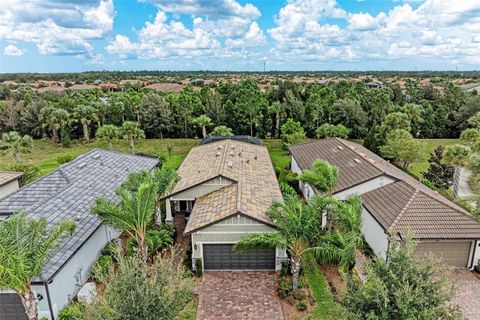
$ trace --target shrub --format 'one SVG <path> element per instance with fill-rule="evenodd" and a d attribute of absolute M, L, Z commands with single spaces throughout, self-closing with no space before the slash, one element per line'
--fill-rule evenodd
<path fill-rule="evenodd" d="M 58 320 L 78 320 L 83 319 L 83 315 L 86 309 L 86 305 L 84 303 L 80 302 L 72 302 L 72 303 L 68 305 L 59 312 L 58 316 Z"/>
<path fill-rule="evenodd" d="M 173 238 L 172 231 L 168 229 L 164 229 L 158 230 L 154 229 L 147 231 L 145 241 L 148 247 L 149 254 L 153 254 L 162 250 L 171 248 L 173 244 Z M 133 254 L 136 250 L 137 246 L 136 238 L 130 238 L 127 243 L 127 250 L 129 254 Z"/>
<path fill-rule="evenodd" d="M 69 148 L 71 145 L 71 139 L 70 135 L 67 130 L 63 129 L 62 130 L 60 134 L 60 141 L 63 146 L 67 148 Z"/>
<path fill-rule="evenodd" d="M 70 154 L 62 154 L 56 158 L 56 162 L 61 165 L 69 162 L 76 158 L 74 156 Z"/>
<path fill-rule="evenodd" d="M 102 249 L 101 254 L 103 256 L 110 256 L 116 261 L 118 257 L 121 253 L 121 248 L 119 244 L 115 242 L 110 242 L 105 245 L 106 246 Z"/>
<path fill-rule="evenodd" d="M 284 147 L 288 147 L 289 146 L 303 141 L 307 139 L 306 138 L 305 132 L 303 128 L 300 123 L 293 120 L 293 119 L 290 118 L 282 125 L 281 130 L 282 134 L 281 135 L 281 139 L 282 137 L 284 143 Z"/>
<path fill-rule="evenodd" d="M 280 272 L 281 276 L 285 277 L 286 276 L 289 274 L 290 274 L 290 263 L 287 261 L 282 261 L 281 264 L 281 270 Z"/>
<path fill-rule="evenodd" d="M 277 293 L 280 298 L 284 299 L 288 297 L 292 292 L 292 284 L 290 280 L 286 277 L 284 276 L 282 276 L 277 279 Z"/>
<path fill-rule="evenodd" d="M 203 272 L 203 269 L 202 260 L 198 258 L 195 261 L 195 273 L 198 277 L 202 276 Z"/>
<path fill-rule="evenodd" d="M 113 270 L 114 262 L 112 257 L 111 256 L 103 255 L 104 256 L 100 256 L 92 267 L 91 274 L 92 279 L 97 283 L 106 283 L 110 276 Z"/>
<path fill-rule="evenodd" d="M 23 172 L 24 174 L 20 180 L 19 182 L 21 187 L 35 180 L 40 176 L 41 176 L 41 172 L 38 166 L 32 165 L 34 164 L 24 163 L 14 163 L 8 167 L 9 172 L 10 171 Z"/>
<path fill-rule="evenodd" d="M 293 187 L 286 183 L 282 182 L 281 184 L 280 182 L 280 189 L 283 195 L 285 196 L 289 195 L 293 196 L 297 196 L 297 193 Z"/>
<path fill-rule="evenodd" d="M 303 300 L 299 302 L 298 303 L 296 307 L 298 311 L 305 311 L 307 308 L 307 304 L 305 300 Z"/>

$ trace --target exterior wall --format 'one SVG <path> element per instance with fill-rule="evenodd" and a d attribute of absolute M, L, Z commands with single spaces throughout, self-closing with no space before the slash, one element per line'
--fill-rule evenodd
<path fill-rule="evenodd" d="M 198 197 L 202 196 L 232 183 L 232 181 L 225 178 L 216 178 L 194 187 L 190 188 L 169 198 L 173 201 L 176 200 L 194 200 Z"/>
<path fill-rule="evenodd" d="M 192 248 L 192 264 L 195 268 L 195 259 L 203 259 L 203 244 L 222 243 L 229 243 L 233 244 L 239 241 L 244 236 L 253 233 L 274 232 L 274 228 L 241 215 L 237 215 L 213 225 L 200 230 L 191 234 Z M 281 269 L 281 262 L 287 259 L 286 250 L 282 248 L 276 248 L 276 269 L 277 271 Z"/>
<path fill-rule="evenodd" d="M 2 198 L 10 194 L 19 189 L 19 184 L 18 180 L 14 180 L 0 187 L 0 198 Z"/>
<path fill-rule="evenodd" d="M 55 276 L 52 282 L 48 285 L 54 316 L 56 320 L 58 312 L 64 308 L 76 295 L 80 289 L 86 282 L 89 276 L 91 267 L 96 260 L 104 246 L 110 241 L 117 238 L 121 233 L 116 231 L 105 225 L 102 225 L 79 250 Z M 39 318 L 46 317 L 50 320 L 52 319 L 48 305 L 47 295 L 43 284 L 34 286 L 34 290 L 42 295 L 43 299 L 39 303 Z"/>
<path fill-rule="evenodd" d="M 308 183 L 304 183 L 300 181 L 299 182 L 299 187 L 305 199 L 309 199 L 315 195 L 315 191 L 314 190 Z M 302 171 L 294 157 L 292 155 L 291 164 L 291 168 L 292 172 L 299 174 L 303 172 Z"/>
<path fill-rule="evenodd" d="M 362 223 L 361 230 L 367 243 L 372 249 L 376 255 L 382 257 L 385 261 L 386 259 L 389 243 L 388 234 L 386 234 L 383 228 L 372 216 L 364 207 L 362 213 Z"/>
<path fill-rule="evenodd" d="M 386 176 L 381 176 L 370 180 L 358 185 L 345 190 L 334 194 L 334 197 L 338 199 L 343 200 L 352 195 L 361 195 L 368 192 L 379 188 L 396 181 Z"/>

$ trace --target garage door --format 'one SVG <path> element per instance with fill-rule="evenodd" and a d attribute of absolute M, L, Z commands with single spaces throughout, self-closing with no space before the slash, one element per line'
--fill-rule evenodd
<path fill-rule="evenodd" d="M 275 270 L 275 250 L 254 250 L 242 253 L 234 252 L 232 244 L 204 244 L 203 247 L 204 269 L 207 270 Z"/>
<path fill-rule="evenodd" d="M 27 318 L 24 307 L 18 294 L 14 293 L 0 293 L 0 320 L 27 320 Z"/>
<path fill-rule="evenodd" d="M 470 241 L 449 242 L 445 241 L 437 241 L 435 242 L 420 242 L 416 250 L 416 253 L 421 256 L 431 252 L 435 255 L 441 257 L 445 263 L 455 267 L 462 268 L 467 267 L 469 259 L 471 245 Z"/>

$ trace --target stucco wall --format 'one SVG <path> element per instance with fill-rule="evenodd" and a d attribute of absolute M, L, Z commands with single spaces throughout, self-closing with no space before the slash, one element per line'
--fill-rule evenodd
<path fill-rule="evenodd" d="M 2 198 L 10 194 L 19 189 L 19 185 L 18 180 L 14 180 L 0 187 L 0 198 Z"/>
<path fill-rule="evenodd" d="M 386 260 L 386 256 L 388 248 L 388 236 L 380 225 L 364 207 L 362 213 L 362 224 L 361 229 L 365 239 L 368 244 L 376 254 Z"/>
<path fill-rule="evenodd" d="M 387 176 L 381 176 L 365 182 L 353 187 L 340 192 L 334 194 L 335 198 L 342 200 L 346 199 L 349 195 L 361 195 L 370 191 L 377 189 L 395 181 Z"/>
<path fill-rule="evenodd" d="M 238 215 L 195 232 L 191 234 L 192 248 L 192 265 L 195 266 L 194 259 L 203 259 L 202 245 L 209 243 L 236 243 L 243 237 L 249 234 L 253 233 L 274 232 L 274 228 L 241 215 Z M 282 248 L 277 248 L 276 253 L 276 266 L 277 270 L 281 270 L 281 261 L 286 260 L 286 251 Z"/>
<path fill-rule="evenodd" d="M 80 289 L 85 283 L 89 276 L 91 267 L 96 260 L 104 246 L 110 241 L 118 237 L 120 233 L 102 224 L 97 230 L 72 258 L 55 276 L 52 282 L 48 286 L 55 318 L 60 310 L 64 308 L 76 295 Z M 49 311 L 45 289 L 43 285 L 33 287 L 36 291 L 41 293 L 44 298 L 39 304 L 39 317 L 45 317 L 52 319 Z"/>
<path fill-rule="evenodd" d="M 225 178 L 221 179 L 217 178 L 208 181 L 197 186 L 188 189 L 175 195 L 170 198 L 172 200 L 194 200 L 199 197 L 221 188 L 232 183 L 232 181 Z"/>

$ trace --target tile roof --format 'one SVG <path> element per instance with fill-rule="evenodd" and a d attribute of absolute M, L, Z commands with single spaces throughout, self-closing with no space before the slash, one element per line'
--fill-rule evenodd
<path fill-rule="evenodd" d="M 0 171 L 0 186 L 2 186 L 12 181 L 20 179 L 24 174 L 20 172 L 16 172 Z"/>
<path fill-rule="evenodd" d="M 353 150 L 343 143 L 342 139 L 324 139 L 290 146 L 289 150 L 302 170 L 306 170 L 310 169 L 313 162 L 319 158 L 325 160 L 339 168 L 339 175 L 337 184 L 333 192 L 335 193 L 352 187 L 356 185 L 382 175 L 383 171 L 364 159 Z"/>
<path fill-rule="evenodd" d="M 232 180 L 235 186 L 220 189 L 205 196 L 217 203 L 221 201 L 229 205 L 214 210 L 212 206 L 206 206 L 207 199 L 197 198 L 187 229 L 191 232 L 226 217 L 227 214 L 242 213 L 254 219 L 267 223 L 272 224 L 267 215 L 268 210 L 273 200 L 282 198 L 275 173 L 267 149 L 262 146 L 228 139 L 194 147 L 191 150 L 178 170 L 180 180 L 170 195 L 180 192 L 220 176 Z M 206 204 L 196 209 L 197 204 Z M 198 209 L 198 221 L 195 217 Z M 235 210 L 231 209 L 235 204 Z"/>
<path fill-rule="evenodd" d="M 93 233 L 101 225 L 101 221 L 90 210 L 96 199 L 100 197 L 116 200 L 115 190 L 127 178 L 129 173 L 154 168 L 158 163 L 158 159 L 131 155 L 98 149 L 94 149 L 90 152 L 80 156 L 51 173 L 29 184 L 6 197 L 0 200 L 0 213 L 12 213 L 23 209 L 29 218 L 37 219 L 41 217 L 47 219 L 48 225 L 52 226 L 65 219 L 74 219 L 77 225 L 76 229 L 73 235 L 65 240 L 44 266 L 39 276 L 35 281 L 42 281 L 50 279 Z"/>
<path fill-rule="evenodd" d="M 446 203 L 441 202 L 434 198 L 430 194 L 415 188 L 403 181 L 399 181 L 387 185 L 364 194 L 362 196 L 364 206 L 375 218 L 382 226 L 386 230 L 392 228 L 397 231 L 403 236 L 408 229 L 413 230 L 415 238 L 420 239 L 476 239 L 480 238 L 480 224 L 467 214 L 459 211 L 454 207 Z"/>
<path fill-rule="evenodd" d="M 302 159 L 301 169 L 309 168 L 314 159 L 324 159 L 339 167 L 339 185 L 342 180 L 342 188 L 337 188 L 336 192 L 352 187 L 360 182 L 364 182 L 375 176 L 371 170 L 371 175 L 364 173 L 371 167 L 375 168 L 375 172 L 392 177 L 396 182 L 374 190 L 362 195 L 364 205 L 367 209 L 386 230 L 393 226 L 397 231 L 403 232 L 409 227 L 414 231 L 417 238 L 429 238 L 433 239 L 448 238 L 480 238 L 480 223 L 471 218 L 467 211 L 426 186 L 408 174 L 359 144 L 346 140 L 335 138 L 316 141 L 290 147 L 291 151 L 296 160 Z M 304 156 L 302 152 L 307 152 L 309 156 Z M 334 145 L 339 151 L 335 154 Z M 352 166 L 352 159 L 357 164 Z"/>

